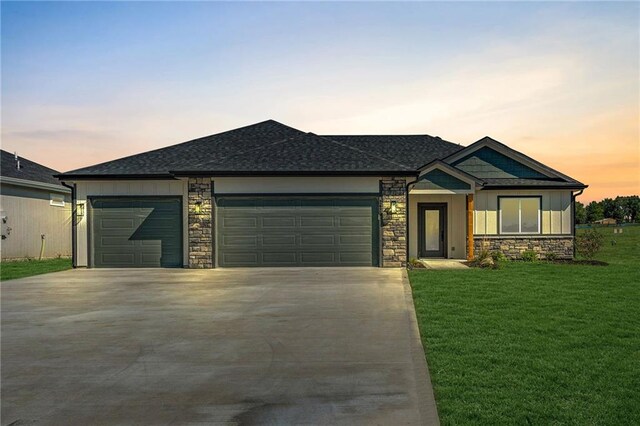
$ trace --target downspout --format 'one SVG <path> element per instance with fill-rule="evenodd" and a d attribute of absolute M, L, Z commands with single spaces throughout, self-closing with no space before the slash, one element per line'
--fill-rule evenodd
<path fill-rule="evenodd" d="M 576 219 L 576 214 L 575 201 L 576 197 L 581 195 L 584 191 L 584 188 L 579 191 L 580 192 L 574 193 L 572 190 L 572 204 L 571 202 L 573 224 L 571 231 L 572 236 L 574 240 L 573 243 L 573 256 L 575 259 L 576 255 L 575 233 Z"/>
<path fill-rule="evenodd" d="M 410 218 L 409 217 L 410 208 L 409 199 L 409 186 L 413 185 L 419 181 L 417 177 L 416 180 L 410 182 L 406 184 L 406 189 L 405 194 L 406 200 L 405 204 L 406 218 L 406 225 L 405 223 L 406 228 L 405 232 L 406 238 L 406 258 L 405 260 L 408 267 L 409 262 L 410 256 L 409 254 L 410 250 L 410 241 L 409 222 Z"/>
<path fill-rule="evenodd" d="M 72 202 L 72 227 L 71 231 L 72 237 L 72 264 L 73 268 L 77 268 L 77 230 L 76 199 L 76 185 L 74 182 L 73 186 L 69 185 L 62 181 L 61 180 L 61 184 L 71 190 Z"/>

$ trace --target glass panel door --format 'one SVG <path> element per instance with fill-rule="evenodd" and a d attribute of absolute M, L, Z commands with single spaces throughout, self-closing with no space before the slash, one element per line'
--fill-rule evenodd
<path fill-rule="evenodd" d="M 440 247 L 440 210 L 425 210 L 425 249 L 428 251 L 439 251 Z"/>
<path fill-rule="evenodd" d="M 418 249 L 420 257 L 446 257 L 447 237 L 446 233 L 447 225 L 446 219 L 447 213 L 447 205 L 444 203 L 419 203 L 419 225 L 418 223 L 419 234 Z"/>

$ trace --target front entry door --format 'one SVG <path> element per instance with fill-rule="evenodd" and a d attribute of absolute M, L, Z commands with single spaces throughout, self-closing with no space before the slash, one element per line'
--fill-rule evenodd
<path fill-rule="evenodd" d="M 447 203 L 420 203 L 418 206 L 419 217 L 418 218 L 418 228 L 419 236 L 418 240 L 420 257 L 446 257 L 447 237 Z"/>

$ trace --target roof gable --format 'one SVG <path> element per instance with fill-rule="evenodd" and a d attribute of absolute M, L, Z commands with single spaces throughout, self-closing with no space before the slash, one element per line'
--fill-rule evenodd
<path fill-rule="evenodd" d="M 417 183 L 413 187 L 413 189 L 420 190 L 449 190 L 453 191 L 460 190 L 471 190 L 471 184 L 460 179 L 438 168 L 434 168 L 434 169 L 422 175 Z"/>
<path fill-rule="evenodd" d="M 461 169 L 467 168 L 468 173 L 483 179 L 486 187 L 540 186 L 559 186 L 581 188 L 587 188 L 584 184 L 542 163 L 487 136 L 442 160 Z"/>
<path fill-rule="evenodd" d="M 452 163 L 455 167 L 481 179 L 492 178 L 512 178 L 541 179 L 548 178 L 548 176 L 506 155 L 488 147 L 484 147 Z"/>

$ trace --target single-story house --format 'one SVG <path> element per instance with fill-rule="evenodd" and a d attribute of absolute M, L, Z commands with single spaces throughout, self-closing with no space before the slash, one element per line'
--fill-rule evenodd
<path fill-rule="evenodd" d="M 615 225 L 617 224 L 617 220 L 614 218 L 605 218 L 603 219 L 597 220 L 593 222 L 594 224 L 607 225 Z"/>
<path fill-rule="evenodd" d="M 0 251 L 2 260 L 11 259 L 67 257 L 72 256 L 71 243 L 71 190 L 61 185 L 58 179 L 53 177 L 60 172 L 0 149 L 1 156 L 0 171 L 0 220 L 1 230 Z"/>
<path fill-rule="evenodd" d="M 316 135 L 271 120 L 57 175 L 66 185 L 72 186 L 75 217 L 73 232 L 75 266 L 86 267 L 178 267 L 201 268 L 248 266 L 363 266 L 404 267 L 410 257 L 469 259 L 481 249 L 498 250 L 516 258 L 525 250 L 536 250 L 542 255 L 551 252 L 558 258 L 572 258 L 574 242 L 574 197 L 587 186 L 487 136 L 467 147 L 427 135 Z"/>

